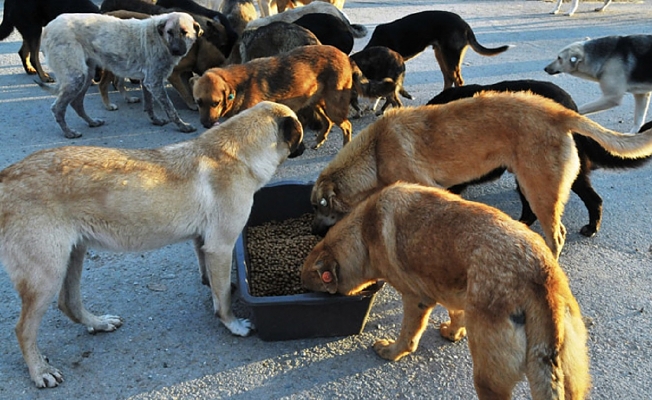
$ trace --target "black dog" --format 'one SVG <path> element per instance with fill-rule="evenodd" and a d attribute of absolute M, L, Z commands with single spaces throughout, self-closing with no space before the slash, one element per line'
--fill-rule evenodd
<path fill-rule="evenodd" d="M 476 52 L 482 55 L 491 56 L 504 52 L 510 47 L 507 45 L 496 48 L 487 48 L 479 44 L 470 26 L 458 14 L 442 11 L 425 11 L 408 15 L 395 21 L 377 26 L 365 48 L 376 46 L 385 46 L 397 52 L 407 61 L 424 51 L 428 46 L 432 46 L 444 78 L 444 88 L 463 85 L 461 70 L 461 62 L 466 49 L 469 45 Z"/>
<path fill-rule="evenodd" d="M 65 13 L 100 13 L 99 9 L 91 0 L 5 0 L 3 21 L 0 25 L 0 40 L 7 38 L 16 27 L 24 40 L 18 53 L 27 74 L 38 74 L 42 82 L 53 82 L 48 74 L 44 72 L 40 63 L 39 57 L 42 28 L 59 15 Z"/>
<path fill-rule="evenodd" d="M 380 81 L 390 78 L 394 84 L 391 91 L 384 93 L 377 93 L 378 99 L 385 98 L 385 103 L 377 113 L 379 115 L 383 113 L 388 106 L 398 107 L 402 107 L 402 103 L 399 98 L 399 94 L 405 98 L 412 99 L 412 96 L 403 88 L 403 84 L 405 73 L 405 65 L 403 59 L 400 54 L 384 46 L 373 46 L 364 49 L 350 56 L 350 59 L 356 63 L 362 72 L 364 76 L 371 80 Z M 352 107 L 360 114 L 361 112 L 358 101 L 357 93 L 354 92 L 351 101 Z M 377 101 L 373 108 L 375 112 L 377 105 Z"/>
<path fill-rule="evenodd" d="M 329 14 L 321 13 L 312 13 L 305 15 L 293 22 L 293 23 L 309 30 L 316 36 L 323 45 L 331 45 L 337 48 L 348 55 L 352 50 L 354 45 L 354 38 L 348 25 L 341 19 Z"/>
<path fill-rule="evenodd" d="M 637 168 L 649 161 L 650 157 L 635 159 L 626 159 L 615 156 L 609 153 L 595 141 L 585 136 L 574 134 L 573 136 L 580 160 L 580 171 L 572 186 L 572 191 L 576 193 L 584 203 L 589 213 L 589 223 L 581 228 L 580 233 L 585 236 L 590 237 L 597 233 L 601 225 L 603 200 L 591 185 L 589 175 L 593 169 L 601 168 L 618 169 Z M 551 99 L 572 110 L 577 111 L 577 106 L 570 95 L 559 87 L 549 82 L 532 80 L 518 80 L 514 81 L 505 81 L 490 85 L 468 85 L 461 87 L 447 89 L 430 100 L 427 104 L 444 104 L 462 98 L 470 97 L 481 91 L 530 91 L 534 93 Z M 481 183 L 496 179 L 502 175 L 505 169 L 498 169 L 479 179 L 463 185 L 457 185 L 450 188 L 451 192 L 460 193 L 469 184 Z M 525 198 L 519 190 L 522 206 L 521 221 L 531 226 L 537 219 Z M 652 128 L 652 121 L 643 126 L 641 131 Z"/>

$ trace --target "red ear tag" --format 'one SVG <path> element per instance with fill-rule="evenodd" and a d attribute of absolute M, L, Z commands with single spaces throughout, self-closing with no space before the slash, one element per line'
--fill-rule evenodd
<path fill-rule="evenodd" d="M 329 271 L 324 271 L 321 276 L 323 282 L 328 283 L 329 283 L 333 281 L 333 276 L 331 272 Z"/>

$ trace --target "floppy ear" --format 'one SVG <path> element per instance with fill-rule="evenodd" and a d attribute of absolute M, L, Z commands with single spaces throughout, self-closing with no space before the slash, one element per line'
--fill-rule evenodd
<path fill-rule="evenodd" d="M 195 84 L 199 78 L 199 76 L 193 76 L 189 79 L 189 83 L 191 87 L 191 89 L 194 89 Z"/>
<path fill-rule="evenodd" d="M 318 273 L 320 277 L 322 283 L 327 291 L 331 294 L 337 293 L 338 283 L 338 273 L 339 267 L 337 263 L 333 261 L 327 265 L 324 261 L 320 259 L 314 266 L 314 271 Z"/>
<path fill-rule="evenodd" d="M 156 26 L 158 33 L 160 36 L 164 36 L 165 32 L 165 27 L 167 23 L 167 19 L 164 19 Z"/>
<path fill-rule="evenodd" d="M 282 133 L 283 140 L 287 143 L 290 149 L 290 153 L 296 157 L 295 152 L 301 147 L 303 135 L 302 125 L 294 117 L 288 116 L 282 118 L 278 124 L 279 129 Z"/>

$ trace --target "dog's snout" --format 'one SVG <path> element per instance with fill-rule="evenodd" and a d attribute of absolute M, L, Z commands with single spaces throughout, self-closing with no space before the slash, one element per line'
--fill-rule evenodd
<path fill-rule="evenodd" d="M 306 147 L 303 141 L 301 141 L 297 146 L 297 148 L 287 157 L 291 158 L 295 158 L 301 156 L 304 152 Z"/>

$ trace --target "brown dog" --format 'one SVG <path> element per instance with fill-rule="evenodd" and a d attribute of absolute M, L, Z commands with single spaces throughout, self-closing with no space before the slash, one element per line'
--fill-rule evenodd
<path fill-rule="evenodd" d="M 277 168 L 286 158 L 300 155 L 304 148 L 302 128 L 294 112 L 282 105 L 264 102 L 220 126 L 207 131 L 195 139 L 155 149 L 115 149 L 95 147 L 71 146 L 40 151 L 0 172 L 0 258 L 22 300 L 22 310 L 16 328 L 16 335 L 31 377 L 37 387 L 55 387 L 63 380 L 61 372 L 49 364 L 38 348 L 36 339 L 40 323 L 53 298 L 58 294 L 58 306 L 70 319 L 86 326 L 89 332 L 111 332 L 122 325 L 122 318 L 111 315 L 95 315 L 84 308 L 79 287 L 87 248 L 97 247 L 115 251 L 137 251 L 155 249 L 172 243 L 193 240 L 202 276 L 210 283 L 215 314 L 234 335 L 246 336 L 251 330 L 250 321 L 234 317 L 231 306 L 231 267 L 232 249 L 249 216 L 255 192 L 269 181 Z"/>
<path fill-rule="evenodd" d="M 475 180 L 500 167 L 504 167 L 515 174 L 524 195 L 541 224 L 546 240 L 554 255 L 558 257 L 565 240 L 565 229 L 560 220 L 573 182 L 579 171 L 579 160 L 572 133 L 590 137 L 611 153 L 626 158 L 640 158 L 652 155 L 652 129 L 637 135 L 626 135 L 609 130 L 547 98 L 526 92 L 501 93 L 497 92 L 484 92 L 474 97 L 459 100 L 443 105 L 429 105 L 411 108 L 392 109 L 357 135 L 350 145 L 342 149 L 321 173 L 314 186 L 310 199 L 316 211 L 312 229 L 317 233 L 325 231 L 367 196 L 398 180 L 445 188 Z"/>
<path fill-rule="evenodd" d="M 318 45 L 316 46 L 303 46 L 278 56 L 255 59 L 244 64 L 232 65 L 222 68 L 209 69 L 200 77 L 191 80 L 195 100 L 199 107 L 201 123 L 206 127 L 212 126 L 222 117 L 230 117 L 264 100 L 272 101 L 287 105 L 296 112 L 304 108 L 315 110 L 318 118 L 324 124 L 317 136 L 316 149 L 324 143 L 334 123 L 343 131 L 343 144 L 345 145 L 351 140 L 352 128 L 348 115 L 352 87 L 356 85 L 358 93 L 369 93 L 371 84 L 343 52 L 331 46 Z"/>
<path fill-rule="evenodd" d="M 468 343 L 472 355 L 475 386 L 479 399 L 510 399 L 514 386 L 526 374 L 533 399 L 584 399 L 590 387 L 587 335 L 578 304 L 571 292 L 566 276 L 541 238 L 525 226 L 492 207 L 464 200 L 443 190 L 411 184 L 395 184 L 370 197 L 334 226 L 308 256 L 301 271 L 302 284 L 308 289 L 354 296 L 367 286 L 380 280 L 388 281 L 402 296 L 404 315 L 398 340 L 377 340 L 374 350 L 383 358 L 395 361 L 416 350 L 432 309 L 439 303 L 448 309 L 452 321 L 441 324 L 440 332 L 446 339 L 459 340 L 468 332 Z"/>

